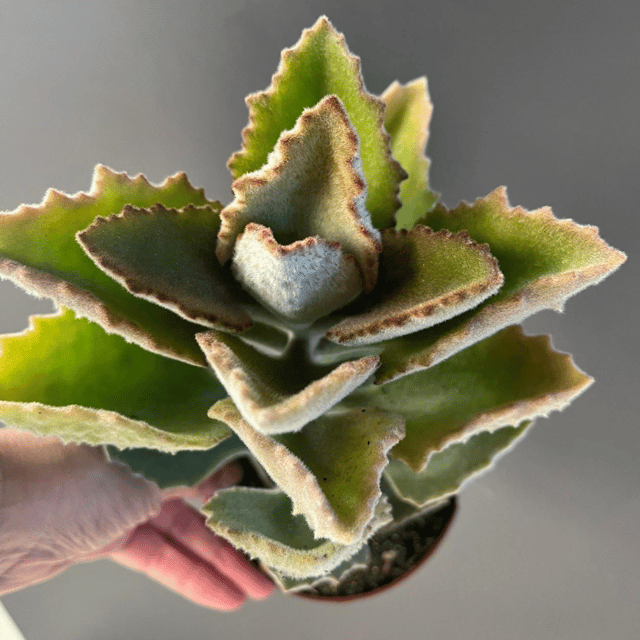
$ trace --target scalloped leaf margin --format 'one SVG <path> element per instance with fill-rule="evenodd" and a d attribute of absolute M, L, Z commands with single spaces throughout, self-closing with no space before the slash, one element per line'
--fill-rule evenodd
<path fill-rule="evenodd" d="M 146 208 L 158 203 L 170 208 L 181 208 L 188 205 L 220 207 L 220 203 L 206 200 L 203 190 L 192 187 L 184 173 L 179 173 L 154 186 L 141 174 L 132 178 L 123 173 L 116 173 L 103 165 L 96 165 L 90 192 L 69 195 L 50 189 L 40 205 L 32 206 L 23 205 L 14 211 L 0 214 L 0 277 L 8 279 L 35 296 L 52 298 L 59 307 L 71 307 L 81 316 L 99 324 L 109 333 L 114 333 L 150 351 L 200 366 L 206 366 L 206 362 L 194 339 L 194 334 L 202 329 L 197 325 L 186 321 L 170 311 L 132 295 L 95 265 L 76 240 L 76 233 L 86 228 L 96 217 L 119 213 L 126 204 Z"/>
<path fill-rule="evenodd" d="M 473 204 L 462 203 L 451 212 L 439 205 L 420 221 L 437 231 L 445 229 L 454 232 L 465 230 L 474 241 L 488 244 L 504 276 L 504 283 L 499 292 L 471 311 L 428 329 L 382 343 L 381 365 L 376 374 L 376 382 L 381 384 L 420 369 L 430 367 L 507 326 L 519 322 L 537 312 L 547 308 L 562 311 L 565 300 L 585 288 L 598 283 L 618 268 L 626 259 L 625 254 L 609 246 L 600 238 L 596 227 L 579 225 L 570 219 L 557 219 L 548 207 L 529 212 L 520 207 L 510 207 L 504 186 L 479 199 Z"/>
<path fill-rule="evenodd" d="M 395 212 L 400 206 L 398 195 L 400 181 L 406 178 L 406 171 L 391 157 L 388 134 L 384 128 L 384 103 L 366 91 L 360 72 L 360 60 L 349 51 L 343 35 L 337 32 L 324 15 L 309 29 L 304 30 L 300 39 L 292 48 L 283 50 L 278 69 L 269 87 L 264 91 L 253 94 L 245 98 L 251 118 L 242 133 L 243 148 L 231 156 L 228 165 L 234 178 L 262 168 L 282 131 L 291 129 L 304 109 L 312 107 L 327 95 L 337 95 L 344 104 L 349 118 L 358 134 L 364 174 L 369 188 L 366 203 L 374 224 L 379 229 L 393 226 Z"/>
<path fill-rule="evenodd" d="M 425 155 L 429 132 L 429 128 L 433 107 L 428 91 L 427 78 L 423 76 L 404 85 L 394 81 L 380 97 L 386 106 L 385 119 L 385 127 L 390 136 L 392 153 L 407 172 L 409 177 L 400 186 L 400 198 L 402 205 L 396 215 L 397 223 L 396 227 L 409 229 L 436 204 L 439 195 L 429 189 L 428 173 L 431 161 Z"/>

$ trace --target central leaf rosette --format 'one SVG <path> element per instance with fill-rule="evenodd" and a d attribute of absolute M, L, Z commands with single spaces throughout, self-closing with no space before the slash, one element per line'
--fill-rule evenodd
<path fill-rule="evenodd" d="M 366 187 L 360 159 L 358 138 L 338 97 L 331 95 L 320 101 L 315 107 L 305 110 L 292 130 L 282 133 L 266 164 L 259 170 L 244 175 L 233 183 L 235 200 L 223 210 L 216 254 L 223 264 L 232 257 L 233 273 L 247 291 L 268 309 L 287 320 L 299 323 L 310 323 L 350 302 L 363 291 L 371 291 L 375 284 L 378 270 L 378 255 L 382 249 L 380 233 L 373 225 L 365 205 Z"/>

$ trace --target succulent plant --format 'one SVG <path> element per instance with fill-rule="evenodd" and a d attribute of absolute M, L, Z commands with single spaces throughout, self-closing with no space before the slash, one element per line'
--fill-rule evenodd
<path fill-rule="evenodd" d="M 219 491 L 203 508 L 210 528 L 265 565 L 283 589 L 298 589 L 363 561 L 370 536 L 432 509 L 521 439 L 535 419 L 563 408 L 593 382 L 564 354 L 554 352 L 547 337 L 527 337 L 516 323 L 541 309 L 562 309 L 565 299 L 612 273 L 626 258 L 599 238 L 597 229 L 555 218 L 548 207 L 529 212 L 509 204 L 504 188 L 449 210 L 430 189 L 425 152 L 431 108 L 424 77 L 404 85 L 395 82 L 378 98 L 365 91 L 358 61 L 326 18 L 320 18 L 283 57 L 269 88 L 246 98 L 251 118 L 242 134 L 243 146 L 229 160 L 234 198 L 228 206 L 208 199 L 180 173 L 157 185 L 97 166 L 90 192 L 70 196 L 50 189 L 39 206 L 24 206 L 0 216 L 0 273 L 35 296 L 52 298 L 59 311 L 32 319 L 27 332 L 1 337 L 0 418 L 8 425 L 71 442 L 107 445 L 109 453 L 164 488 L 196 484 L 228 459 L 249 455 L 265 478 L 265 488 L 240 486 Z"/>

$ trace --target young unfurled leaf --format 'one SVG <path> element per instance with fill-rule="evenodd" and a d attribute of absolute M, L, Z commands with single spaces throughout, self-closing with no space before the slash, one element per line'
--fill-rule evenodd
<path fill-rule="evenodd" d="M 327 539 L 318 539 L 301 515 L 292 515 L 292 504 L 290 498 L 278 489 L 256 489 L 244 487 L 235 487 L 219 491 L 214 498 L 201 509 L 208 517 L 206 523 L 213 531 L 229 540 L 235 546 L 242 549 L 253 557 L 258 557 L 270 567 L 287 576 L 300 579 L 326 574 L 356 554 L 364 544 L 365 540 L 382 526 L 390 521 L 389 506 L 383 499 L 379 501 L 374 518 L 370 522 L 362 538 L 349 545 L 340 544 Z"/>
<path fill-rule="evenodd" d="M 187 205 L 219 207 L 219 203 L 207 201 L 204 192 L 191 186 L 183 172 L 168 178 L 159 186 L 151 185 L 141 174 L 133 178 L 116 173 L 99 164 L 94 171 L 91 192 L 69 196 L 50 189 L 41 205 L 35 206 L 22 206 L 13 212 L 0 214 L 0 277 L 7 278 L 36 296 L 52 298 L 58 305 L 72 308 L 80 315 L 100 324 L 109 333 L 114 333 L 151 351 L 205 367 L 205 360 L 193 337 L 201 328 L 154 304 L 133 296 L 95 265 L 76 241 L 76 233 L 86 228 L 96 217 L 119 213 L 125 205 L 145 208 L 160 202 L 167 207 L 180 208 Z"/>
<path fill-rule="evenodd" d="M 304 111 L 292 130 L 283 133 L 264 167 L 233 182 L 235 200 L 222 211 L 217 254 L 222 263 L 230 258 L 237 238 L 247 223 L 252 222 L 269 227 L 279 244 L 287 244 L 313 236 L 338 244 L 344 253 L 353 255 L 362 273 L 365 290 L 371 290 L 377 278 L 378 254 L 381 250 L 380 233 L 372 226 L 370 216 L 364 205 L 365 184 L 361 174 L 357 138 L 339 100 L 334 96 L 328 96 L 312 108 Z"/>
<path fill-rule="evenodd" d="M 350 309 L 351 313 L 327 332 L 326 338 L 347 346 L 357 346 L 383 341 L 417 331 L 435 325 L 476 306 L 499 289 L 503 280 L 496 261 L 486 246 L 473 243 L 465 233 L 454 234 L 444 231 L 435 233 L 422 224 L 411 230 L 385 230 L 384 234 L 378 285 L 374 293 L 363 297 Z"/>
<path fill-rule="evenodd" d="M 371 356 L 344 363 L 334 368 L 314 366 L 307 362 L 300 349 L 291 349 L 283 359 L 275 360 L 259 353 L 233 336 L 212 331 L 196 335 L 197 339 L 212 367 L 243 416 L 258 432 L 269 435 L 297 431 L 324 413 L 350 393 L 372 375 L 379 363 L 378 357 Z"/>
<path fill-rule="evenodd" d="M 499 428 L 548 415 L 551 411 L 563 409 L 594 381 L 574 366 L 571 356 L 553 351 L 548 336 L 527 337 L 516 324 L 458 353 L 434 367 L 416 372 L 383 385 L 374 385 L 358 389 L 344 402 L 348 407 L 367 404 L 402 415 L 406 421 L 406 436 L 392 451 L 392 457 L 401 459 L 415 471 L 423 469 L 431 455 L 454 442 L 468 439 L 472 434 L 482 431 L 494 431 Z"/>
<path fill-rule="evenodd" d="M 417 220 L 431 210 L 437 201 L 438 195 L 429 189 L 428 172 L 430 163 L 425 154 L 433 106 L 429 97 L 426 77 L 422 77 L 404 85 L 394 81 L 385 91 L 381 97 L 386 106 L 385 119 L 385 127 L 391 137 L 391 150 L 394 157 L 408 173 L 409 178 L 401 183 L 400 192 L 401 207 L 396 215 L 397 228 L 411 229 Z"/>
<path fill-rule="evenodd" d="M 499 292 L 474 309 L 437 326 L 389 341 L 383 345 L 382 364 L 376 375 L 377 382 L 384 382 L 419 369 L 431 366 L 510 324 L 516 323 L 543 309 L 561 310 L 566 299 L 587 287 L 598 283 L 623 263 L 627 256 L 609 246 L 598 236 L 597 228 L 578 225 L 570 219 L 556 219 L 548 207 L 529 212 L 519 207 L 510 208 L 504 188 L 499 188 L 484 198 L 479 199 L 472 205 L 463 203 L 451 212 L 439 205 L 421 221 L 436 230 L 465 231 L 477 242 L 488 244 L 504 276 L 504 284 Z"/>
<path fill-rule="evenodd" d="M 237 239 L 233 261 L 233 272 L 246 290 L 264 306 L 279 316 L 296 323 L 311 323 L 348 303 L 362 291 L 363 281 L 360 271 L 352 255 L 344 255 L 338 242 L 330 242 L 316 236 L 307 238 L 284 246 L 276 242 L 270 229 L 259 224 L 249 223 Z"/>
<path fill-rule="evenodd" d="M 368 189 L 366 206 L 377 228 L 386 228 L 393 225 L 394 212 L 399 208 L 398 183 L 407 176 L 391 155 L 389 149 L 389 138 L 383 126 L 384 104 L 366 91 L 360 73 L 360 60 L 349 52 L 343 36 L 337 33 L 326 17 L 321 17 L 312 28 L 305 30 L 294 48 L 283 50 L 279 67 L 268 90 L 250 95 L 246 100 L 250 116 L 249 123 L 242 133 L 244 147 L 232 156 L 228 164 L 234 178 L 259 169 L 265 164 L 281 133 L 292 128 L 304 109 L 312 107 L 328 95 L 335 95 L 339 97 L 359 138 L 363 169 Z"/>
<path fill-rule="evenodd" d="M 432 456 L 425 470 L 420 472 L 413 471 L 401 460 L 391 460 L 385 471 L 385 475 L 400 496 L 418 507 L 423 508 L 430 503 L 457 492 L 471 478 L 488 469 L 498 456 L 505 453 L 526 431 L 530 423 L 526 422 L 517 427 L 504 427 L 492 432 L 483 432 L 475 434 L 466 442 L 453 444 Z"/>
<path fill-rule="evenodd" d="M 325 415 L 308 424 L 301 431 L 272 437 L 258 433 L 243 418 L 230 399 L 217 402 L 208 413 L 210 417 L 225 423 L 236 433 L 273 480 L 291 499 L 293 506 L 292 515 L 302 514 L 317 538 L 326 538 L 344 545 L 351 545 L 362 538 L 372 518 L 381 495 L 379 484 L 382 471 L 388 462 L 387 453 L 404 435 L 403 423 L 399 416 L 374 409 L 359 409 L 332 415 Z"/>
<path fill-rule="evenodd" d="M 226 395 L 224 389 L 208 371 L 151 353 L 128 343 L 120 337 L 106 334 L 100 327 L 83 319 L 76 319 L 69 309 L 55 315 L 31 318 L 32 328 L 25 333 L 3 336 L 0 342 L 0 418 L 10 426 L 28 430 L 38 435 L 57 435 L 65 442 L 87 443 L 92 445 L 113 444 L 120 448 L 146 447 L 168 452 L 190 449 L 209 449 L 232 434 L 224 424 L 210 421 L 206 415 L 209 405 Z"/>
<path fill-rule="evenodd" d="M 241 331 L 251 326 L 251 319 L 240 306 L 242 292 L 238 284 L 215 258 L 215 244 L 220 224 L 219 216 L 220 208 L 189 206 L 179 210 L 166 208 L 159 204 L 147 209 L 137 209 L 128 205 L 122 211 L 107 218 L 99 217 L 86 229 L 76 236 L 89 256 L 98 266 L 135 295 L 167 308 L 190 321 L 224 330 Z"/>

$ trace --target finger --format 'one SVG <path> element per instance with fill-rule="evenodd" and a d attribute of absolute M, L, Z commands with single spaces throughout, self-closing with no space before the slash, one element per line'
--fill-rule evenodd
<path fill-rule="evenodd" d="M 214 566 L 242 589 L 246 594 L 255 599 L 264 599 L 273 592 L 274 584 L 226 540 L 214 534 L 205 524 L 205 517 L 190 506 L 179 500 L 172 500 L 164 503 L 160 514 L 151 520 L 151 524 L 208 563 Z"/>
<path fill-rule="evenodd" d="M 163 500 L 169 500 L 178 498 L 187 499 L 198 499 L 203 502 L 209 499 L 216 490 L 232 486 L 238 483 L 242 477 L 243 472 L 242 467 L 238 462 L 231 462 L 226 465 L 217 471 L 212 475 L 193 487 L 182 486 L 172 487 L 162 491 Z"/>
<path fill-rule="evenodd" d="M 242 478 L 244 472 L 241 464 L 235 460 L 227 464 L 214 474 L 197 485 L 196 486 L 197 497 L 199 497 L 204 501 L 208 500 L 217 490 L 233 486 L 237 484 Z"/>
<path fill-rule="evenodd" d="M 171 590 L 200 605 L 220 610 L 238 610 L 247 597 L 235 584 L 209 564 L 188 550 L 169 540 L 151 525 L 146 524 L 137 528 L 122 548 L 111 553 L 110 557 L 117 562 L 134 570 L 143 573 Z"/>

